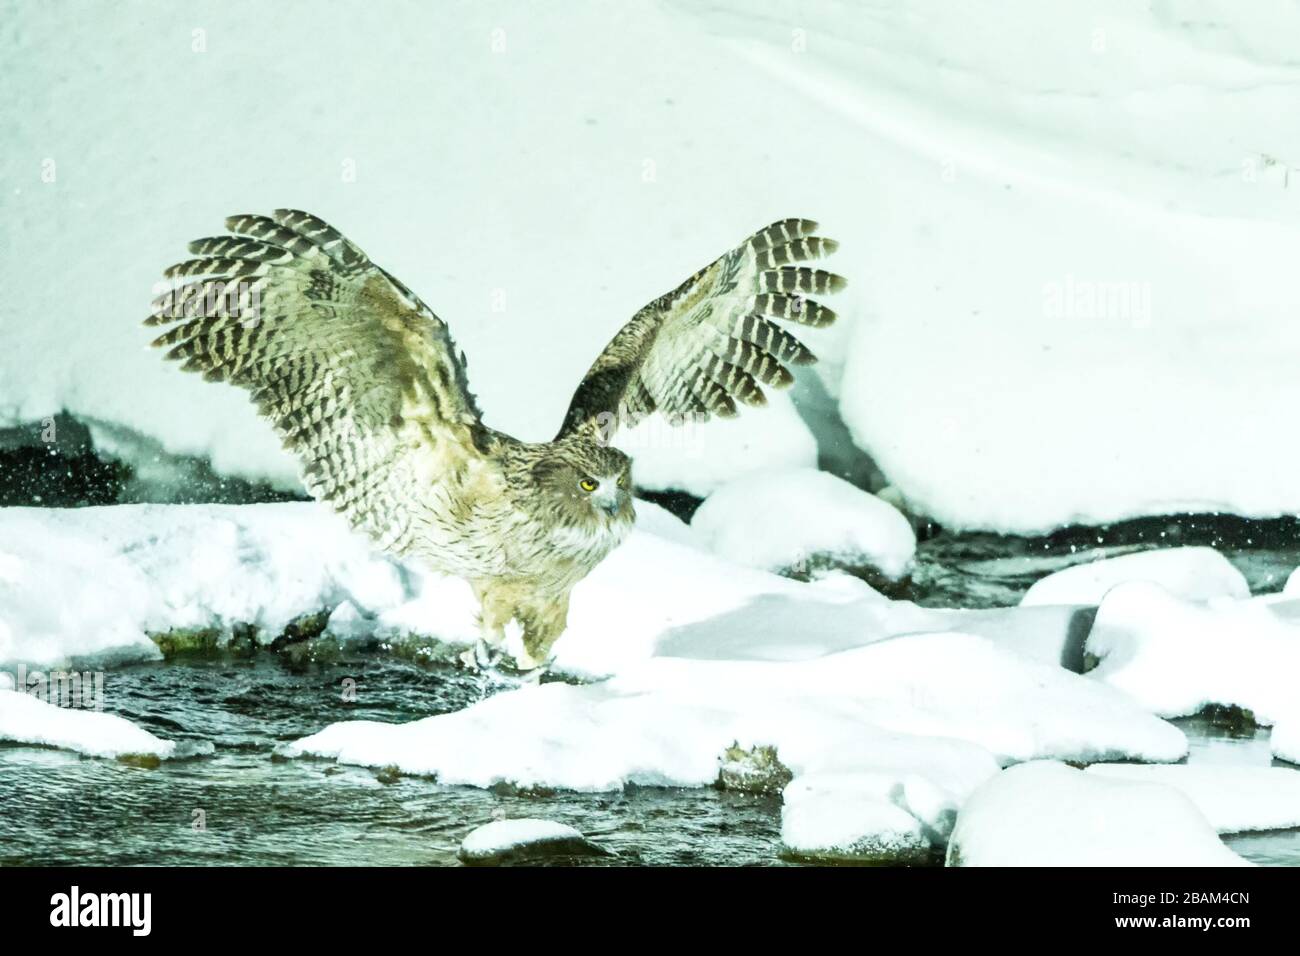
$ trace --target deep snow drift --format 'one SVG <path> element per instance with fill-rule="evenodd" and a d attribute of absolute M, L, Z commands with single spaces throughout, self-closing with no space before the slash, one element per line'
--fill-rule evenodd
<path fill-rule="evenodd" d="M 0 423 L 33 423 L 61 408 L 158 438 L 168 451 L 210 456 L 217 471 L 295 485 L 297 472 L 243 395 L 163 366 L 139 324 L 163 268 L 232 213 L 301 205 L 333 221 L 451 323 L 490 423 L 530 440 L 552 435 L 581 373 L 625 319 L 764 223 L 789 214 L 817 217 L 842 245 L 833 267 L 850 278 L 837 325 L 807 338 L 823 362 L 799 384 L 820 391 L 912 506 L 949 525 L 1024 530 L 1195 508 L 1261 515 L 1300 511 L 1300 448 L 1285 440 L 1300 393 L 1291 358 L 1300 348 L 1293 252 L 1300 240 L 1300 127 L 1276 120 L 1300 111 L 1300 72 L 1289 40 L 1300 30 L 1300 9 L 1209 0 L 1178 10 L 1117 0 L 1049 6 L 1037 2 L 872 4 L 867 13 L 819 0 L 758 16 L 743 2 L 533 8 L 502 0 L 446 5 L 384 4 L 382 16 L 361 16 L 350 2 L 313 12 L 310 44 L 286 44 L 302 21 L 293 5 L 268 9 L 235 2 L 193 10 L 156 0 L 120 9 L 17 4 L 0 25 L 0 53 L 18 88 L 0 101 L 0 231 L 18 254 L 0 257 L 8 320 L 0 360 Z M 747 471 L 814 465 L 818 449 L 798 413 L 782 401 L 697 436 L 696 455 L 663 429 L 637 451 L 643 485 L 707 491 Z M 176 149 L 208 140 L 235 115 L 246 150 Z M 275 109 L 249 109 L 248 76 L 276 92 Z M 349 82 L 313 81 L 328 62 Z M 76 250 L 77 281 L 65 281 L 69 250 Z"/>

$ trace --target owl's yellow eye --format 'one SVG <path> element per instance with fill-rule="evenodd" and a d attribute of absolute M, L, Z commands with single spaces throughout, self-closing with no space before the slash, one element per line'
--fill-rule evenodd
<path fill-rule="evenodd" d="M 617 484 L 620 489 L 627 489 L 629 485 L 629 476 L 625 473 L 619 477 Z"/>
<path fill-rule="evenodd" d="M 583 478 L 579 483 L 580 488 L 585 492 L 590 493 L 595 491 L 598 486 L 598 482 L 593 479 L 588 477 L 589 478 Z"/>

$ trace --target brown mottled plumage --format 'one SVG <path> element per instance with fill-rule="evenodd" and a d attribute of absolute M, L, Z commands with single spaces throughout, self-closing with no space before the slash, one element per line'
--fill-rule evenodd
<path fill-rule="evenodd" d="M 772 224 L 637 313 L 600 354 L 575 394 L 558 436 L 550 443 L 523 443 L 484 425 L 448 327 L 409 290 L 331 226 L 304 211 L 278 210 L 270 217 L 243 214 L 225 220 L 232 234 L 197 240 L 188 247 L 195 258 L 165 270 L 177 285 L 157 299 L 146 324 L 171 326 L 153 343 L 208 379 L 243 386 L 302 464 L 303 483 L 314 496 L 331 504 L 381 549 L 470 581 L 480 601 L 484 641 L 498 646 L 512 618 L 524 629 L 523 667 L 541 664 L 565 627 L 570 589 L 629 534 L 634 520 L 629 458 L 607 444 L 612 431 L 657 410 L 672 418 L 736 415 L 736 402 L 763 405 L 762 384 L 781 388 L 793 381 L 788 365 L 814 362 L 811 352 L 771 319 L 823 327 L 835 314 L 805 296 L 842 289 L 842 277 L 794 264 L 834 252 L 835 242 L 813 236 L 815 222 L 793 219 Z"/>

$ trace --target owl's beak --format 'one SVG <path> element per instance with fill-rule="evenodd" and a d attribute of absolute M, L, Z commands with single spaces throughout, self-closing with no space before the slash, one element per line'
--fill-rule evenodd
<path fill-rule="evenodd" d="M 603 488 L 592 496 L 593 503 L 600 509 L 610 516 L 616 515 L 620 509 L 620 503 L 617 491 L 613 489 L 607 490 Z"/>

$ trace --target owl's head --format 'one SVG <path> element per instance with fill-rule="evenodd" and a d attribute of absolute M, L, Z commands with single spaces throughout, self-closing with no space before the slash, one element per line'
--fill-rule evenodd
<path fill-rule="evenodd" d="M 598 441 L 585 439 L 553 443 L 548 448 L 548 454 L 533 467 L 533 475 L 538 491 L 551 511 L 572 527 L 602 529 L 614 525 L 630 525 L 634 520 L 632 493 L 631 460 L 625 453 Z"/>

